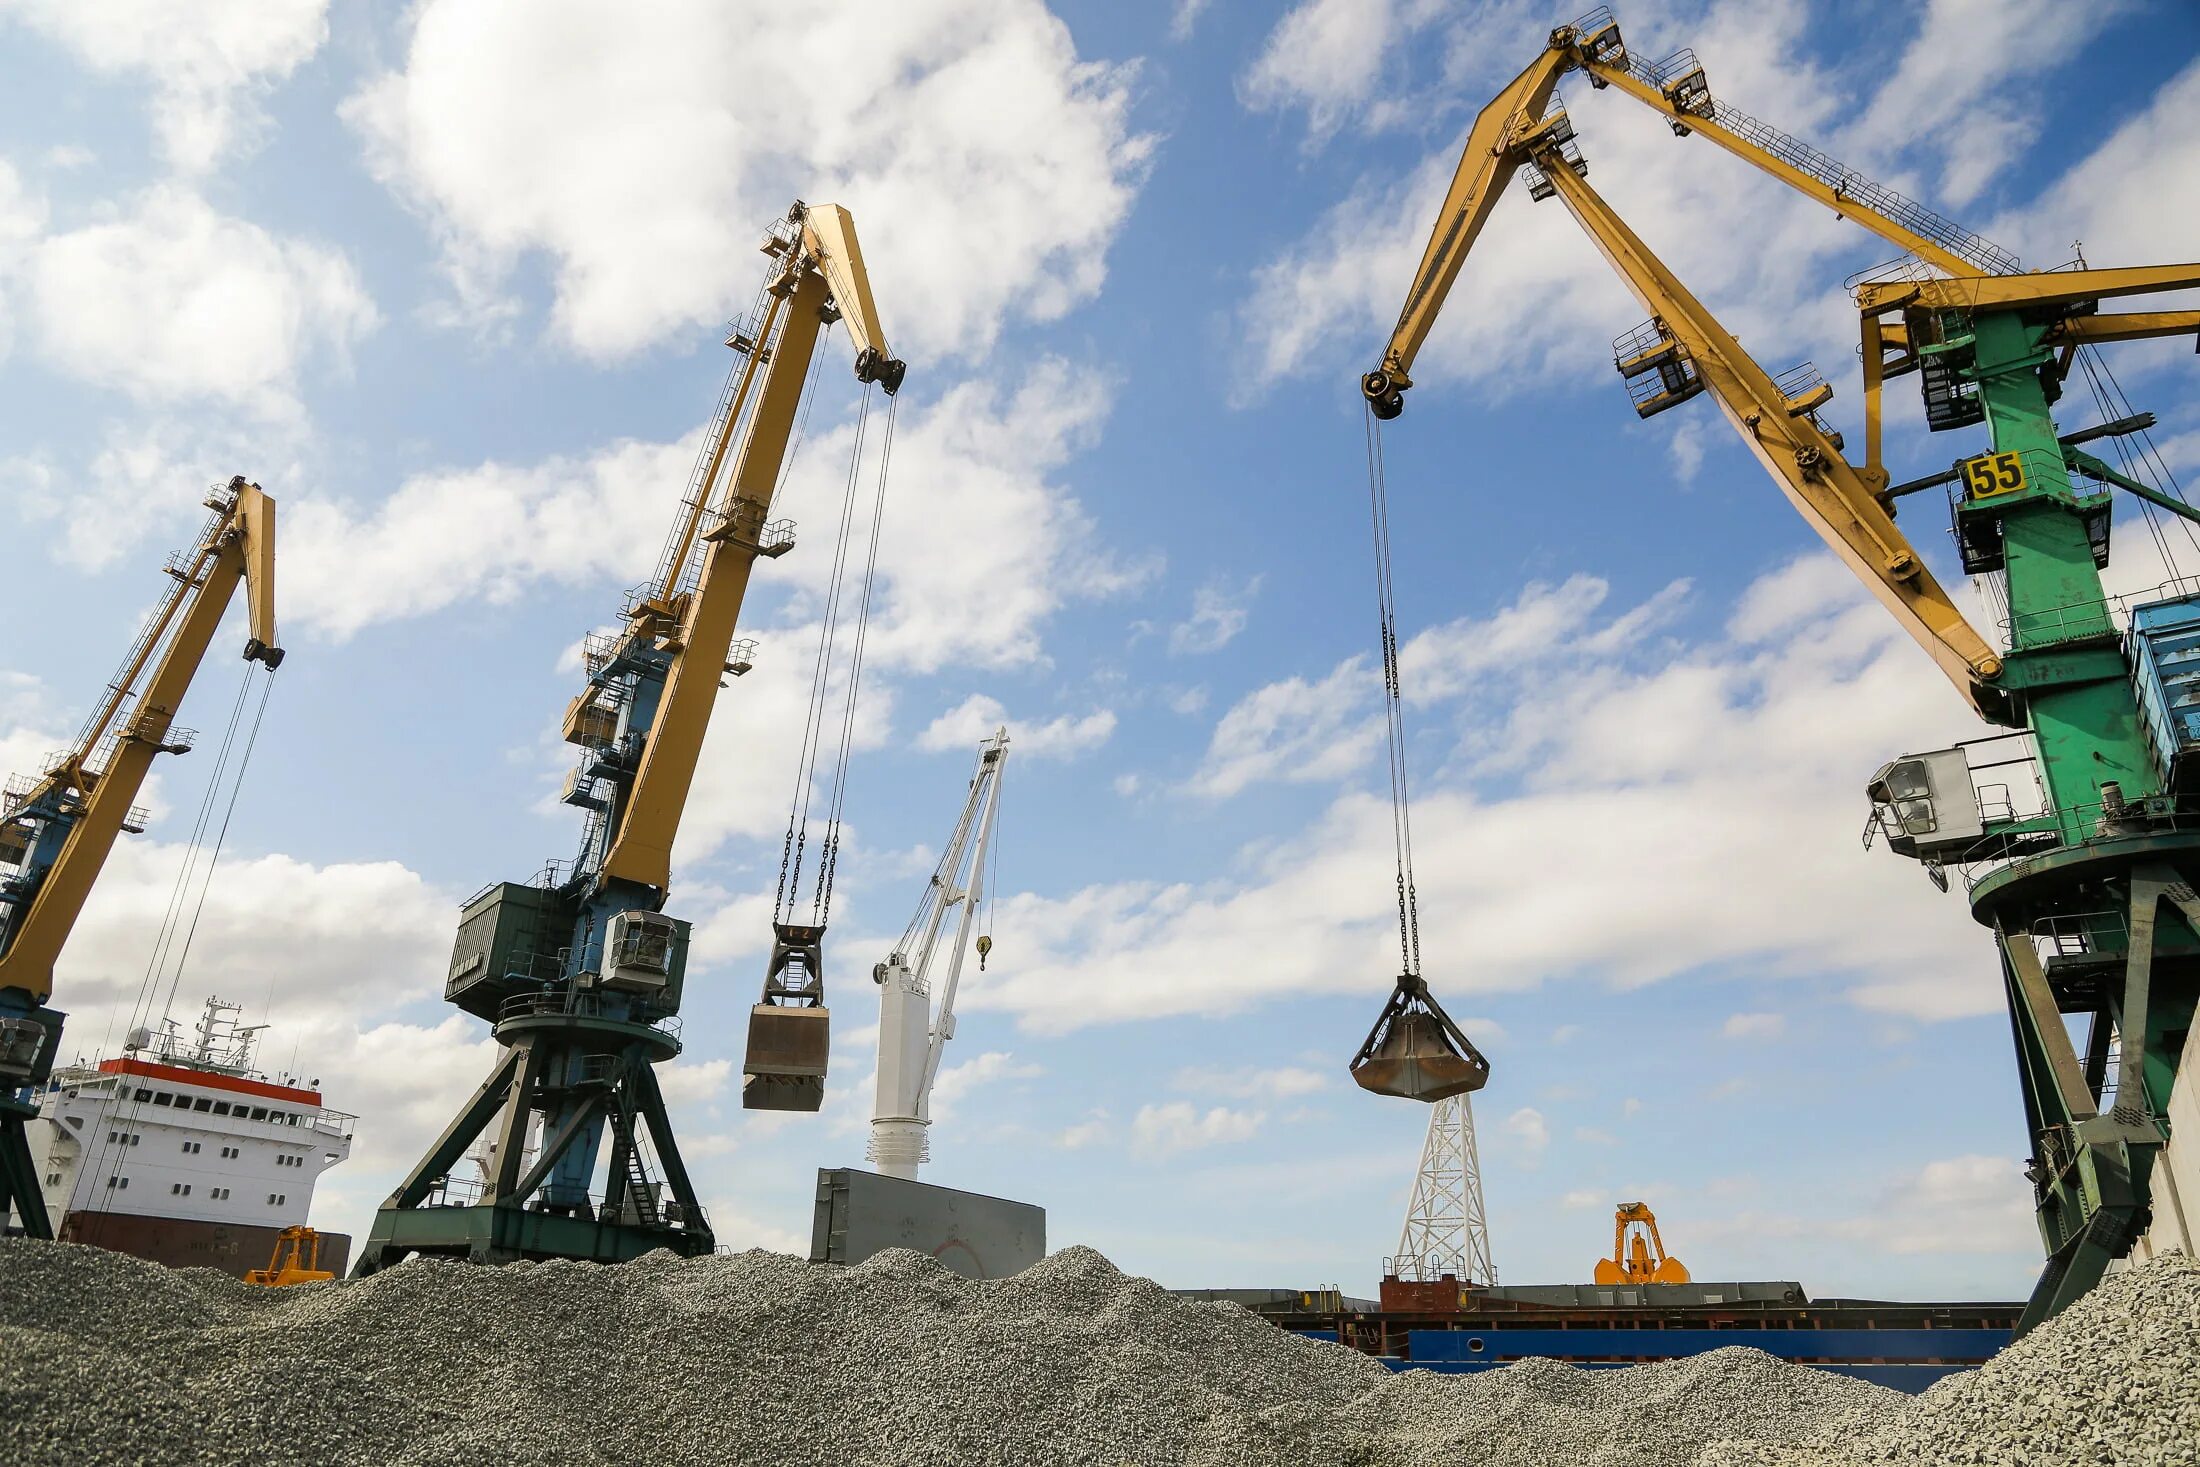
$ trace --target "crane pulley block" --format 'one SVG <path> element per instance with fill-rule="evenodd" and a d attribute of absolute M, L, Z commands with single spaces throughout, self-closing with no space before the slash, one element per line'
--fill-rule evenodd
<path fill-rule="evenodd" d="M 1490 1065 L 1438 1003 L 1418 974 L 1403 974 L 1349 1068 L 1356 1083 L 1373 1093 L 1431 1102 L 1482 1089 L 1488 1078 Z"/>

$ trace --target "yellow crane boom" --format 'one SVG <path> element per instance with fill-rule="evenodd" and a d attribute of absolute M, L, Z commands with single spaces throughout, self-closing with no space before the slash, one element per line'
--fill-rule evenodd
<path fill-rule="evenodd" d="M 167 567 L 173 583 L 76 743 L 19 794 L 9 798 L 0 825 L 14 828 L 19 844 L 0 846 L 33 855 L 40 810 L 56 807 L 77 811 L 59 848 L 42 867 L 21 913 L 0 924 L 0 990 L 21 989 L 41 1004 L 51 993 L 53 967 L 119 834 L 125 827 L 146 774 L 158 753 L 179 753 L 190 747 L 173 720 L 241 578 L 246 586 L 250 630 L 242 656 L 274 668 L 284 655 L 276 640 L 274 604 L 274 500 L 240 476 L 209 502 L 214 515 L 196 546 Z"/>
<path fill-rule="evenodd" d="M 38 776 L 11 782 L 0 802 L 0 930 L 0 1224 L 11 1214 L 29 1237 L 52 1238 L 52 1226 L 31 1161 L 24 1127 L 37 1111 L 23 1094 L 46 1081 L 57 1053 L 64 1015 L 48 1006 L 56 964 L 120 832 L 141 828 L 134 802 L 155 756 L 188 750 L 193 736 L 174 720 L 240 580 L 246 584 L 249 632 L 243 655 L 272 669 L 282 661 L 274 615 L 274 501 L 239 475 L 206 501 L 212 517 L 193 548 L 168 563 L 173 584 L 138 637 L 77 740 Z"/>
<path fill-rule="evenodd" d="M 790 439 L 810 360 L 831 305 L 857 345 L 856 376 L 894 394 L 905 371 L 887 346 L 849 212 L 837 205 L 796 205 L 789 219 L 798 226 L 792 241 L 773 235 L 765 245 L 783 264 L 770 286 L 766 318 L 744 365 L 730 409 L 721 415 L 702 480 L 706 492 L 692 497 L 659 581 L 628 610 L 629 633 L 681 652 L 672 665 L 634 784 L 622 807 L 601 871 L 601 880 L 622 879 L 661 890 L 668 885 L 672 849 L 755 560 L 785 547 L 767 544 L 763 534 Z M 735 463 L 718 498 L 708 494 L 729 452 Z M 700 554 L 700 573 L 685 590 L 689 560 Z"/>
<path fill-rule="evenodd" d="M 1636 409 L 1645 418 L 1707 390 L 1798 512 L 1930 656 L 1980 714 L 1997 723 L 2011 720 L 2010 700 L 1993 683 L 2002 673 L 2002 658 L 1968 621 L 1897 526 L 1883 496 L 1888 475 L 1876 463 L 1877 417 L 1870 423 L 1874 460 L 1861 470 L 1843 458 L 1840 439 L 1814 416 L 1832 390 L 1820 380 L 1783 384 L 1758 364 L 1592 188 L 1566 111 L 1549 104 L 1557 80 L 1571 70 L 1587 71 L 1596 85 L 1616 85 L 1665 114 L 1677 131 L 1701 131 L 1775 177 L 1839 209 L 1934 264 L 1974 269 L 1945 239 L 1977 239 L 1759 125 L 1779 146 L 1722 124 L 1691 56 L 1685 73 L 1657 89 L 1642 80 L 1661 71 L 1630 59 L 1608 10 L 1553 31 L 1546 51 L 1484 108 L 1470 132 L 1458 171 L 1379 367 L 1362 378 L 1362 392 L 1378 419 L 1400 415 L 1412 365 L 1499 193 L 1518 170 L 1528 169 L 1531 196 L 1560 200 L 1652 316 L 1646 327 L 1617 344 L 1614 363 L 1638 390 Z"/>

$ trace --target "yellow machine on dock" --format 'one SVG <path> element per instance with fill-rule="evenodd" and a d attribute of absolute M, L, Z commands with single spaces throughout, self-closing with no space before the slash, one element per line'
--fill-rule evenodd
<path fill-rule="evenodd" d="M 316 1230 L 308 1226 L 290 1226 L 281 1231 L 267 1269 L 249 1270 L 244 1277 L 246 1283 L 259 1286 L 278 1287 L 333 1279 L 333 1272 L 318 1268 L 322 1240 Z"/>
<path fill-rule="evenodd" d="M 1690 1272 L 1678 1261 L 1665 1253 L 1652 1210 L 1642 1202 L 1621 1203 L 1616 1210 L 1613 1257 L 1597 1260 L 1593 1278 L 1597 1285 L 1684 1284 L 1690 1282 Z"/>

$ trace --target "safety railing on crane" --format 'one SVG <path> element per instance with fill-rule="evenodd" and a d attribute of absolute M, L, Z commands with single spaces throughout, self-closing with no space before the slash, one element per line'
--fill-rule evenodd
<path fill-rule="evenodd" d="M 2000 619 L 1998 626 L 2007 639 L 2021 629 L 2027 637 L 2026 646 L 2101 634 L 2104 625 L 2124 640 L 2127 654 L 2131 612 L 2133 608 L 2162 600 L 2200 595 L 2200 577 L 2176 577 L 2149 590 L 2075 602 L 2061 606 L 2037 609 Z"/>
<path fill-rule="evenodd" d="M 1960 856 L 1943 863 L 1959 872 L 1967 890 L 1974 891 L 1990 877 L 2064 847 L 2059 831 L 2068 827 L 2098 837 L 2132 834 L 2159 834 L 2200 831 L 2200 796 L 2158 795 L 2143 800 L 2093 800 L 2046 807 L 2037 814 L 2023 817 L 2023 828 L 1991 831 Z"/>
<path fill-rule="evenodd" d="M 1613 340 L 1614 369 L 1622 376 L 1629 398 L 1639 417 L 1648 418 L 1691 399 L 1707 387 L 1697 364 L 1661 318 L 1654 317 Z"/>
<path fill-rule="evenodd" d="M 1711 95 L 1700 62 L 1692 50 L 1686 48 L 1656 63 L 1636 53 L 1626 53 L 1626 71 L 1667 98 L 1677 110 L 1710 122 L 1830 188 L 1838 198 L 1852 199 L 1975 266 L 1983 274 L 2011 274 L 2023 268 L 2016 255 L 1787 133 Z M 1610 21 L 1608 9 L 1576 23 L 1578 31 L 1594 16 Z"/>
<path fill-rule="evenodd" d="M 685 532 L 691 515 L 714 513 L 708 505 L 718 444 L 729 437 L 729 420 L 740 407 L 740 387 L 750 374 L 745 366 L 738 364 L 727 374 L 681 500 L 681 508 L 668 535 L 649 586 L 675 594 L 682 589 L 692 589 L 699 572 L 700 557 L 696 552 L 696 539 Z M 759 367 L 769 362 L 783 329 L 772 312 L 774 301 L 768 283 L 760 289 L 748 313 L 728 323 L 724 343 Z M 780 237 L 783 221 L 775 226 L 774 237 Z"/>

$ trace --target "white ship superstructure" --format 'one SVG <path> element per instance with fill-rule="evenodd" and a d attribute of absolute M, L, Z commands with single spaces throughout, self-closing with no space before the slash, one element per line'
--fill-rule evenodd
<path fill-rule="evenodd" d="M 307 1221 L 317 1178 L 349 1156 L 355 1117 L 323 1106 L 318 1084 L 254 1070 L 252 1051 L 262 1027 L 238 1024 L 239 1006 L 211 998 L 191 1040 L 172 1025 L 132 1031 L 123 1056 L 56 1070 L 40 1100 L 30 1139 L 33 1160 L 60 1238 L 117 1249 L 177 1266 L 204 1265 L 236 1271 L 265 1265 L 276 1232 Z"/>

